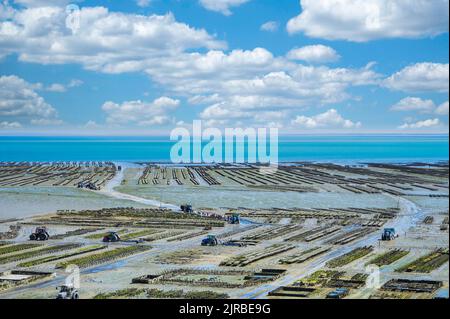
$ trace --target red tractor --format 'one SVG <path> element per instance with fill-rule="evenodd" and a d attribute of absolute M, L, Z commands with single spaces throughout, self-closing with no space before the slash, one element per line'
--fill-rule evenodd
<path fill-rule="evenodd" d="M 45 241 L 49 239 L 50 237 L 47 231 L 46 227 L 37 227 L 35 230 L 35 232 L 31 234 L 29 238 L 30 238 L 31 241 Z"/>

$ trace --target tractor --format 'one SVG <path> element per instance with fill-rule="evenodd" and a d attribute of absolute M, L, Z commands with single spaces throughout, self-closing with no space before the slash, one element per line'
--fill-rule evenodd
<path fill-rule="evenodd" d="M 121 241 L 121 239 L 118 233 L 114 232 L 109 232 L 105 237 L 104 235 L 103 242 L 107 243 L 110 242 L 117 242 Z"/>
<path fill-rule="evenodd" d="M 393 228 L 385 228 L 383 233 L 382 236 L 382 241 L 391 241 L 395 239 L 396 238 L 398 238 L 398 234 L 396 234 L 396 230 Z"/>
<path fill-rule="evenodd" d="M 201 245 L 204 246 L 215 246 L 219 245 L 219 240 L 213 235 L 209 235 L 204 239 L 202 240 Z"/>
<path fill-rule="evenodd" d="M 234 225 L 240 224 L 240 215 L 238 214 L 232 214 L 232 215 L 228 217 L 228 223 Z"/>
<path fill-rule="evenodd" d="M 34 230 L 36 231 L 30 235 L 29 239 L 32 241 L 45 241 L 49 239 L 50 237 L 47 231 L 46 227 L 38 227 Z"/>
<path fill-rule="evenodd" d="M 346 297 L 349 293 L 349 290 L 346 288 L 337 288 L 337 289 L 329 293 L 326 297 L 328 299 L 342 299 Z"/>
<path fill-rule="evenodd" d="M 76 288 L 64 285 L 64 286 L 59 287 L 55 288 L 58 290 L 59 288 L 59 292 L 56 298 L 57 299 L 63 299 L 67 300 L 71 299 L 76 300 L 74 299 L 79 299 L 79 294 L 77 289 Z"/>
<path fill-rule="evenodd" d="M 180 208 L 182 212 L 187 213 L 193 213 L 193 209 L 192 205 L 185 204 L 187 205 L 181 205 Z"/>

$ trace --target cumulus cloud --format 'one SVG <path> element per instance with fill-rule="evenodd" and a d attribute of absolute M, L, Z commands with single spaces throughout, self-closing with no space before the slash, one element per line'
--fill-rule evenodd
<path fill-rule="evenodd" d="M 449 18 L 449 0 L 422 0 L 418 1 L 402 0 L 393 1 L 389 0 L 300 0 L 301 14 L 291 19 L 287 25 L 288 32 L 292 34 L 302 32 L 311 37 L 333 40 L 344 40 L 362 42 L 385 38 L 417 38 L 434 36 L 448 32 Z"/>
<path fill-rule="evenodd" d="M 300 60 L 309 62 L 318 63 L 334 62 L 340 59 L 339 54 L 332 48 L 327 46 L 321 45 L 310 45 L 312 46 L 307 46 L 299 48 L 294 49 L 287 53 L 287 57 L 292 60 Z"/>
<path fill-rule="evenodd" d="M 100 125 L 96 122 L 92 120 L 90 120 L 84 124 L 83 128 L 90 129 L 95 129 L 102 128 L 102 125 Z"/>
<path fill-rule="evenodd" d="M 377 84 L 381 76 L 369 68 L 354 69 L 340 68 L 330 68 L 323 66 L 308 66 L 292 63 L 282 58 L 276 58 L 267 50 L 259 48 L 249 51 L 234 50 L 228 54 L 218 51 L 211 51 L 204 55 L 194 53 L 187 56 L 180 57 L 179 61 L 163 61 L 158 65 L 146 70 L 156 81 L 165 85 L 180 93 L 189 93 L 195 95 L 210 95 L 216 93 L 220 95 L 256 95 L 287 96 L 303 98 L 308 97 L 319 97 L 326 101 L 335 101 L 347 96 L 345 89 L 350 86 Z"/>
<path fill-rule="evenodd" d="M 392 112 L 393 111 L 418 111 L 426 113 L 432 112 L 435 108 L 435 103 L 431 100 L 424 100 L 420 98 L 414 97 L 408 97 L 403 99 L 391 107 Z"/>
<path fill-rule="evenodd" d="M 273 32 L 277 31 L 279 27 L 279 23 L 275 21 L 269 21 L 261 25 L 260 30 L 262 31 Z"/>
<path fill-rule="evenodd" d="M 109 101 L 102 106 L 103 111 L 107 113 L 107 123 L 112 124 L 125 125 L 129 124 L 146 125 L 161 125 L 169 123 L 171 119 L 169 115 L 171 111 L 173 111 L 178 108 L 181 101 L 166 97 L 161 97 L 151 102 L 147 103 L 139 100 L 137 101 L 127 101 L 121 104 L 119 104 Z"/>
<path fill-rule="evenodd" d="M 332 128 L 343 128 L 347 129 L 358 128 L 362 126 L 361 122 L 356 123 L 344 118 L 340 115 L 336 109 L 330 109 L 330 110 L 312 117 L 302 116 L 297 116 L 292 122 L 293 125 L 300 127 L 309 129 Z"/>
<path fill-rule="evenodd" d="M 57 6 L 63 6 L 67 5 L 71 3 L 83 2 L 85 0 L 13 0 L 14 3 L 22 5 L 28 7 L 38 7 Z"/>
<path fill-rule="evenodd" d="M 78 87 L 84 84 L 85 83 L 81 80 L 77 79 L 73 79 L 68 83 L 67 87 L 71 88 Z"/>
<path fill-rule="evenodd" d="M 449 114 L 449 101 L 446 101 L 437 107 L 435 111 L 436 114 L 444 116 L 448 116 Z"/>
<path fill-rule="evenodd" d="M 4 122 L 0 122 L 0 129 L 17 129 L 22 128 L 22 125 L 18 122 L 10 122 L 2 121 Z"/>
<path fill-rule="evenodd" d="M 0 19 L 10 19 L 14 17 L 15 11 L 12 7 L 8 6 L 7 3 L 3 2 L 4 3 L 0 3 Z"/>
<path fill-rule="evenodd" d="M 144 8 L 149 6 L 151 2 L 151 0 L 136 0 L 136 4 L 140 7 L 143 7 Z"/>
<path fill-rule="evenodd" d="M 66 17 L 65 9 L 60 7 L 34 7 L 21 10 L 16 10 L 12 19 L 0 21 L 0 55 L 16 53 L 21 61 L 34 62 L 44 64 L 56 64 L 77 63 L 83 65 L 86 69 L 114 73 L 140 71 L 151 61 L 159 60 L 164 57 L 173 57 L 187 50 L 199 48 L 214 49 L 226 48 L 226 43 L 217 40 L 202 29 L 194 29 L 183 23 L 177 22 L 172 14 L 147 16 L 125 13 L 111 12 L 105 7 L 83 7 L 80 12 L 80 27 L 75 34 L 66 27 Z"/>
<path fill-rule="evenodd" d="M 13 76 L 0 76 L 0 120 L 8 118 L 17 120 L 25 119 L 30 120 L 35 119 L 54 119 L 58 116 L 56 110 L 50 105 L 35 91 L 36 86 L 16 76 L 12 75 Z"/>
<path fill-rule="evenodd" d="M 419 63 L 406 67 L 388 78 L 384 82 L 384 86 L 385 86 L 393 90 L 411 92 L 448 92 L 449 88 L 449 64 L 431 63 L 425 62 L 427 63 Z"/>
<path fill-rule="evenodd" d="M 434 128 L 440 126 L 441 124 L 440 120 L 437 118 L 433 119 L 429 119 L 412 123 L 406 123 L 400 126 L 399 128 L 402 129 L 425 129 Z"/>
<path fill-rule="evenodd" d="M 369 69 L 354 70 L 346 69 L 333 69 L 325 67 L 319 67 L 296 65 L 292 70 L 284 72 L 271 72 L 264 75 L 248 79 L 242 78 L 225 80 L 220 83 L 214 79 L 197 83 L 192 82 L 191 90 L 198 93 L 215 92 L 221 92 L 214 94 L 197 95 L 190 102 L 205 103 L 213 103 L 204 110 L 200 115 L 202 119 L 211 120 L 220 120 L 222 124 L 237 120 L 248 120 L 263 119 L 259 114 L 275 111 L 288 120 L 290 114 L 301 108 L 312 104 L 323 105 L 340 102 L 350 98 L 346 90 L 349 86 L 368 85 L 376 83 L 379 75 Z"/>
<path fill-rule="evenodd" d="M 64 85 L 57 83 L 55 83 L 51 85 L 45 90 L 52 92 L 56 92 L 61 93 L 66 92 L 67 89 L 66 88 Z"/>
<path fill-rule="evenodd" d="M 190 103 L 203 106 L 202 118 L 219 123 L 241 119 L 256 122 L 277 114 L 289 121 L 299 108 L 312 105 L 320 106 L 344 101 L 351 98 L 348 89 L 356 86 L 379 85 L 382 76 L 371 69 L 372 64 L 359 68 L 331 68 L 326 66 L 302 65 L 283 56 L 277 57 L 265 48 L 225 51 L 226 44 L 203 30 L 192 28 L 185 24 L 177 22 L 172 14 L 144 16 L 124 13 L 115 13 L 101 7 L 92 8 L 86 7 L 81 10 L 81 27 L 75 34 L 65 27 L 65 13 L 56 7 L 17 10 L 11 20 L 0 22 L 0 55 L 14 53 L 23 61 L 45 64 L 80 64 L 86 69 L 107 73 L 144 72 L 158 85 L 166 90 L 166 94 L 184 98 Z M 108 119 L 112 124 L 120 122 L 121 105 L 109 102 L 119 107 L 109 109 Z M 150 121 L 164 122 L 172 119 L 168 113 L 150 115 Z M 147 105 L 152 104 L 136 101 L 123 104 Z M 141 122 L 137 117 L 130 122 Z M 64 84 L 66 90 L 70 85 Z"/>
<path fill-rule="evenodd" d="M 67 92 L 68 88 L 73 88 L 81 86 L 83 83 L 83 81 L 77 79 L 73 79 L 68 83 L 67 84 L 55 83 L 52 84 L 47 87 L 43 87 L 40 83 L 37 87 L 44 90 L 51 92 L 62 93 Z"/>
<path fill-rule="evenodd" d="M 238 7 L 250 1 L 251 0 L 199 0 L 199 3 L 206 9 L 212 11 L 221 13 L 226 16 L 228 16 L 232 15 L 231 7 Z"/>

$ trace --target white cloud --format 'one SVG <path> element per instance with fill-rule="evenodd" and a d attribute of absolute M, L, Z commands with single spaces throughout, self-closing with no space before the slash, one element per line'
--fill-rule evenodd
<path fill-rule="evenodd" d="M 425 129 L 437 127 L 441 125 L 441 123 L 439 119 L 435 118 L 436 119 L 429 119 L 421 121 L 419 121 L 415 123 L 406 123 L 400 126 L 399 128 L 402 129 Z"/>
<path fill-rule="evenodd" d="M 171 120 L 169 113 L 179 107 L 180 101 L 166 97 L 161 97 L 149 103 L 138 101 L 127 101 L 121 104 L 117 104 L 113 102 L 106 102 L 102 107 L 103 111 L 107 113 L 107 122 L 111 124 L 128 125 L 126 124 L 149 125 L 161 125 L 169 123 Z"/>
<path fill-rule="evenodd" d="M 340 59 L 339 54 L 332 48 L 327 46 L 321 45 L 311 45 L 291 50 L 287 55 L 288 58 L 292 60 L 301 60 L 309 62 L 318 63 L 334 62 Z"/>
<path fill-rule="evenodd" d="M 83 2 L 83 0 L 13 0 L 13 2 L 22 5 L 26 7 L 37 7 L 56 6 L 63 6 L 67 5 L 71 3 Z"/>
<path fill-rule="evenodd" d="M 137 5 L 140 7 L 148 7 L 150 5 L 151 1 L 152 0 L 136 0 Z"/>
<path fill-rule="evenodd" d="M 435 108 L 436 107 L 433 101 L 431 100 L 424 100 L 420 98 L 414 97 L 408 97 L 403 99 L 391 107 L 392 112 L 393 111 L 418 111 L 426 113 L 432 112 Z"/>
<path fill-rule="evenodd" d="M 449 101 L 447 101 L 438 106 L 437 109 L 435 111 L 436 114 L 444 116 L 448 116 L 449 114 Z"/>
<path fill-rule="evenodd" d="M 102 125 L 100 125 L 96 122 L 92 120 L 90 120 L 84 124 L 83 128 L 90 129 L 95 129 L 102 128 Z"/>
<path fill-rule="evenodd" d="M 15 11 L 12 7 L 8 6 L 7 4 L 3 2 L 2 4 L 0 1 L 0 19 L 10 19 L 14 17 Z"/>
<path fill-rule="evenodd" d="M 345 92 L 348 86 L 369 85 L 377 82 L 378 75 L 369 69 L 356 70 L 342 69 L 332 69 L 325 67 L 310 67 L 298 65 L 289 72 L 274 72 L 248 79 L 243 78 L 226 80 L 219 83 L 214 78 L 210 81 L 192 82 L 191 91 L 203 93 L 210 92 L 221 92 L 213 94 L 196 96 L 191 102 L 203 104 L 213 103 L 199 115 L 203 120 L 219 120 L 223 123 L 229 123 L 237 119 L 251 121 L 265 118 L 260 113 L 279 112 L 285 119 L 289 119 L 289 114 L 300 108 L 310 105 L 323 105 L 341 102 L 351 97 Z"/>
<path fill-rule="evenodd" d="M 226 47 L 225 43 L 217 40 L 202 29 L 194 29 L 183 23 L 177 22 L 172 14 L 147 16 L 132 14 L 112 12 L 103 7 L 83 7 L 80 12 L 80 27 L 75 34 L 66 27 L 66 14 L 64 8 L 56 7 L 38 7 L 20 10 L 16 10 L 12 19 L 0 22 L 0 55 L 17 53 L 20 61 L 33 62 L 44 64 L 56 64 L 77 63 L 83 65 L 87 69 L 114 73 L 140 71 L 148 64 L 157 60 L 174 57 L 187 50 L 199 48 L 214 49 L 221 49 Z"/>
<path fill-rule="evenodd" d="M 227 16 L 232 15 L 231 7 L 238 7 L 250 1 L 251 0 L 199 0 L 199 2 L 205 9 L 216 12 L 219 12 Z"/>
<path fill-rule="evenodd" d="M 279 23 L 275 21 L 269 21 L 261 25 L 260 29 L 261 31 L 274 32 L 278 30 L 279 28 Z"/>
<path fill-rule="evenodd" d="M 226 68 L 222 68 L 221 64 L 228 59 L 222 59 L 214 68 L 208 63 L 201 63 L 211 67 L 211 74 L 207 73 L 202 74 L 202 78 L 196 79 L 194 76 L 202 73 L 191 66 L 189 70 L 196 74 L 183 80 L 173 75 L 181 71 L 176 70 L 163 72 L 167 75 L 164 79 L 166 85 L 171 87 L 180 94 L 187 91 L 195 95 L 187 101 L 193 104 L 209 104 L 199 116 L 205 120 L 215 120 L 219 123 L 225 123 L 230 124 L 238 119 L 253 122 L 264 117 L 256 116 L 262 112 L 279 112 L 288 120 L 290 115 L 300 108 L 312 105 L 323 105 L 341 102 L 351 97 L 345 90 L 351 86 L 370 85 L 378 83 L 380 76 L 368 68 L 354 69 L 320 67 L 299 65 L 277 58 L 271 58 L 259 67 L 261 75 L 250 76 L 255 72 L 249 64 L 234 65 L 228 63 Z M 285 71 L 276 71 L 270 72 L 271 69 Z"/>
<path fill-rule="evenodd" d="M 73 88 L 81 86 L 84 82 L 80 80 L 76 79 L 72 79 L 68 84 L 54 83 L 48 86 L 49 87 L 44 87 L 40 84 L 37 85 L 37 89 L 42 89 L 46 91 L 59 93 L 63 93 L 67 91 L 69 88 Z"/>
<path fill-rule="evenodd" d="M 335 109 L 331 109 L 326 112 L 315 116 L 310 117 L 302 116 L 297 116 L 292 122 L 293 125 L 300 127 L 309 129 L 332 128 L 343 128 L 347 129 L 358 128 L 362 126 L 361 122 L 356 123 L 344 118 Z"/>
<path fill-rule="evenodd" d="M 52 119 L 56 118 L 57 114 L 56 110 L 52 106 L 45 102 L 45 100 L 35 92 L 36 85 L 31 84 L 20 78 L 14 75 L 12 76 L 0 76 L 0 119 L 10 118 L 19 119 L 27 118 L 28 119 Z"/>
<path fill-rule="evenodd" d="M 22 125 L 18 122 L 10 122 L 2 121 L 4 122 L 0 122 L 0 129 L 15 129 L 22 128 Z"/>
<path fill-rule="evenodd" d="M 55 126 L 62 125 L 64 122 L 62 120 L 56 119 L 34 119 L 29 122 L 33 125 L 40 126 Z"/>
<path fill-rule="evenodd" d="M 67 89 L 66 88 L 64 85 L 57 83 L 55 83 L 51 85 L 45 90 L 52 92 L 56 92 L 61 93 L 66 92 Z"/>
<path fill-rule="evenodd" d="M 449 88 L 449 64 L 431 63 L 419 63 L 406 67 L 388 78 L 384 82 L 384 86 L 394 90 L 410 92 L 424 92 L 428 91 L 435 92 L 448 92 Z"/>
<path fill-rule="evenodd" d="M 300 2 L 302 9 L 301 14 L 291 19 L 287 25 L 288 32 L 292 34 L 302 32 L 310 37 L 334 40 L 344 40 L 360 42 L 386 38 L 417 38 L 433 36 L 443 33 L 448 32 L 449 16 L 449 0 L 422 0 L 416 1 L 404 0 L 302 0 Z"/>
<path fill-rule="evenodd" d="M 224 123 L 234 118 L 244 119 L 249 122 L 261 121 L 274 112 L 288 120 L 301 108 L 312 105 L 320 106 L 344 101 L 353 97 L 346 91 L 355 86 L 378 85 L 382 77 L 371 69 L 372 63 L 359 69 L 345 68 L 331 68 L 326 66 L 302 65 L 283 57 L 276 57 L 266 49 L 221 51 L 226 45 L 204 30 L 194 29 L 176 21 L 172 14 L 144 16 L 121 13 L 112 13 L 105 9 L 84 7 L 81 13 L 81 27 L 75 35 L 64 26 L 65 14 L 58 8 L 36 8 L 17 11 L 12 21 L 0 21 L 0 54 L 17 53 L 20 60 L 45 64 L 79 64 L 87 69 L 107 73 L 144 72 L 170 95 L 186 98 L 190 103 L 206 107 L 201 114 L 204 119 Z M 168 113 L 154 114 L 150 121 L 161 122 L 173 120 Z M 107 117 L 110 122 L 120 122 L 120 110 Z M 132 117 L 131 122 L 144 122 Z M 70 87 L 70 83 L 64 85 L 66 89 Z M 149 104 L 142 102 L 136 104 Z"/>
<path fill-rule="evenodd" d="M 85 83 L 81 80 L 77 79 L 72 79 L 67 86 L 67 87 L 72 88 L 78 87 L 84 84 Z"/>

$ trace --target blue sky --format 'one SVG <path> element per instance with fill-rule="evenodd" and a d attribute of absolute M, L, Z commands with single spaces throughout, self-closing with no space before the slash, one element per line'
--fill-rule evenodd
<path fill-rule="evenodd" d="M 78 1 L 79 10 L 68 16 L 65 0 L 9 0 L 0 4 L 0 135 L 29 134 L 165 134 L 176 126 L 187 126 L 195 119 L 201 119 L 206 127 L 279 127 L 283 133 L 448 133 L 449 42 L 448 31 L 448 0 L 409 1 L 403 0 L 346 0 L 222 0 Z"/>

